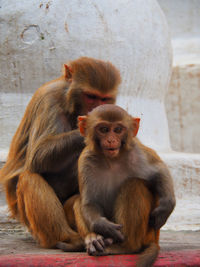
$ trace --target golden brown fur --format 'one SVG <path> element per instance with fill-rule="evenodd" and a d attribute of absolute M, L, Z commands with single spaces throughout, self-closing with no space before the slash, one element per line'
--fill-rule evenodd
<path fill-rule="evenodd" d="M 83 139 L 77 129 L 77 116 L 89 112 L 88 103 L 93 107 L 98 105 L 100 100 L 103 102 L 115 102 L 116 93 L 120 81 L 120 77 L 119 73 L 111 63 L 86 57 L 70 62 L 69 65 L 64 65 L 64 71 L 61 77 L 45 84 L 36 91 L 26 109 L 25 113 L 15 134 L 12 140 L 7 160 L 0 172 L 0 182 L 4 184 L 8 204 L 12 217 L 16 218 L 26 225 L 43 247 L 54 247 L 58 241 L 75 242 L 80 240 L 79 235 L 70 229 L 66 218 L 63 207 L 66 200 L 74 194 L 78 192 L 77 173 L 77 160 L 81 151 L 84 146 Z M 89 93 L 91 93 L 98 99 L 90 99 L 84 102 L 85 92 L 85 87 L 89 87 Z M 73 246 L 68 249 L 72 250 Z M 105 99 L 105 91 L 107 95 Z"/>
<path fill-rule="evenodd" d="M 107 246 L 103 252 L 96 252 L 96 255 L 103 255 L 128 254 L 139 253 L 139 258 L 137 262 L 137 266 L 144 267 L 151 266 L 157 258 L 159 251 L 159 235 L 160 231 L 155 229 L 149 225 L 149 217 L 151 212 L 157 205 L 157 201 L 148 189 L 146 184 L 143 180 L 135 178 L 131 180 L 127 180 L 122 186 L 115 203 L 113 223 L 114 222 L 122 225 L 122 232 L 124 236 L 124 241 L 120 243 Z M 67 200 L 73 202 L 74 215 L 77 229 L 82 238 L 85 239 L 85 245 L 89 244 L 89 239 L 94 239 L 98 237 L 94 232 L 90 232 L 85 222 L 81 209 L 81 198 L 77 195 L 76 199 Z"/>

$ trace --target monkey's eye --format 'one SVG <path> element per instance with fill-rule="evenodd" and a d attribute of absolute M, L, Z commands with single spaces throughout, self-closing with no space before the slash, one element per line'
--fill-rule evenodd
<path fill-rule="evenodd" d="M 97 98 L 97 96 L 92 94 L 86 94 L 87 98 L 91 99 L 92 100 L 98 99 Z"/>
<path fill-rule="evenodd" d="M 109 128 L 105 126 L 103 126 L 99 128 L 99 132 L 105 134 L 103 133 L 108 133 L 109 132 Z"/>
<path fill-rule="evenodd" d="M 124 129 L 120 126 L 119 126 L 115 128 L 114 131 L 115 133 L 120 134 L 123 130 Z"/>
<path fill-rule="evenodd" d="M 111 98 L 105 97 L 106 98 L 101 98 L 102 103 L 103 102 L 107 102 L 111 100 Z"/>

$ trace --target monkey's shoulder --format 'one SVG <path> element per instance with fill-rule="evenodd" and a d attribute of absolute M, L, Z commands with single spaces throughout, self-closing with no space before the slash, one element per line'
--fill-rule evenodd
<path fill-rule="evenodd" d="M 46 83 L 37 89 L 34 94 L 28 105 L 28 109 L 34 108 L 38 109 L 42 107 L 43 110 L 51 108 L 54 106 L 60 106 L 63 108 L 64 104 L 65 106 L 66 98 L 66 93 L 68 88 L 68 84 L 64 78 L 59 78 L 52 81 Z M 42 111 L 41 109 L 40 112 Z"/>
<path fill-rule="evenodd" d="M 148 180 L 148 177 L 153 175 L 159 171 L 160 160 L 157 159 L 157 155 L 153 153 L 152 155 L 151 153 L 151 149 L 148 148 L 143 145 L 138 141 L 134 143 L 133 143 L 131 148 L 129 151 L 128 156 L 126 160 L 128 166 L 126 167 L 129 173 L 129 177 L 139 178 L 141 179 Z"/>
<path fill-rule="evenodd" d="M 69 85 L 68 83 L 64 77 L 59 77 L 61 78 L 58 78 L 54 80 L 48 82 L 44 84 L 40 87 L 38 89 L 36 92 L 38 92 L 40 94 L 44 94 L 50 92 L 58 91 L 62 91 L 66 89 L 66 87 L 67 89 Z"/>
<path fill-rule="evenodd" d="M 159 156 L 154 149 L 151 148 L 145 145 L 137 138 L 135 138 L 134 143 L 134 148 L 137 154 L 138 153 L 142 153 L 146 158 L 150 164 L 159 163 L 157 162 L 162 162 L 161 158 Z"/>

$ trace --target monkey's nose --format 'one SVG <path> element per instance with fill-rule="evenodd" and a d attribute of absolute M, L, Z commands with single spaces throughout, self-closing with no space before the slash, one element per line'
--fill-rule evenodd
<path fill-rule="evenodd" d="M 111 138 L 106 141 L 110 144 L 115 144 L 115 140 L 112 138 Z"/>

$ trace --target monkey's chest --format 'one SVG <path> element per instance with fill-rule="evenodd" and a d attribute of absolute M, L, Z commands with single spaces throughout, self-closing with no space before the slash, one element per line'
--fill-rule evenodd
<path fill-rule="evenodd" d="M 120 169 L 116 168 L 109 171 L 101 171 L 101 175 L 97 177 L 101 177 L 101 179 L 97 182 L 98 188 L 96 191 L 96 199 L 103 210 L 105 215 L 108 219 L 112 218 L 116 199 L 118 195 L 120 189 L 122 185 L 128 178 L 126 172 L 122 169 Z"/>

